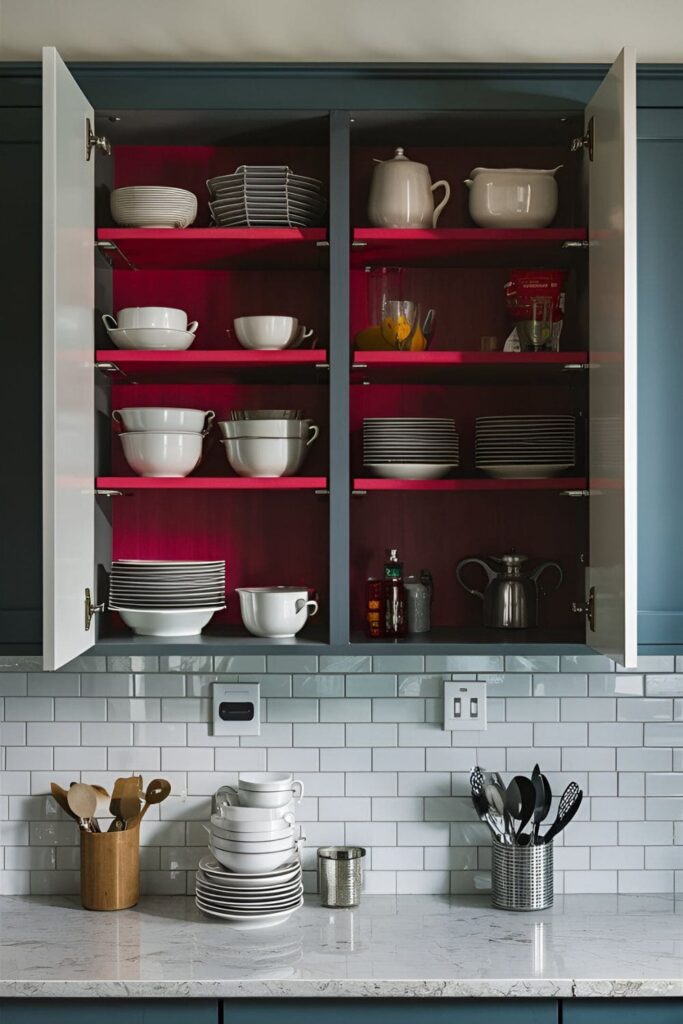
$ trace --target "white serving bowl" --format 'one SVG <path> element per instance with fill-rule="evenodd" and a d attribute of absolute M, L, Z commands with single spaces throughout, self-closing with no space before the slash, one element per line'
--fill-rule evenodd
<path fill-rule="evenodd" d="M 215 417 L 215 412 L 184 408 L 150 407 L 133 407 L 112 411 L 112 418 L 123 425 L 125 431 L 134 432 L 172 432 L 201 433 L 208 427 Z"/>
<path fill-rule="evenodd" d="M 223 439 L 235 439 L 255 437 L 305 439 L 309 447 L 319 435 L 319 429 L 310 418 L 304 419 L 261 419 L 219 421 L 219 426 Z"/>
<path fill-rule="evenodd" d="M 266 842 L 288 840 L 294 840 L 294 826 L 288 825 L 282 828 L 269 832 L 249 832 L 230 830 L 221 826 L 211 825 L 211 834 L 226 842 L 243 842 L 260 844 Z"/>
<path fill-rule="evenodd" d="M 256 842 L 251 842 L 244 840 L 225 840 L 214 831 L 211 832 L 211 844 L 225 852 L 266 854 L 287 851 L 293 852 L 295 848 L 295 842 L 293 834 L 284 838 L 274 839 L 267 839 Z"/>
<path fill-rule="evenodd" d="M 144 306 L 146 307 L 127 307 L 118 311 L 115 317 L 104 315 L 102 319 L 106 325 L 125 329 L 146 328 L 157 328 L 184 331 L 193 330 L 188 325 L 187 313 L 183 310 L 169 307 Z"/>
<path fill-rule="evenodd" d="M 231 419 L 235 421 L 244 421 L 274 419 L 282 419 L 295 420 L 303 418 L 303 410 L 291 409 L 235 409 L 231 411 Z"/>
<path fill-rule="evenodd" d="M 256 478 L 273 478 L 292 475 L 298 471 L 305 459 L 307 452 L 307 442 L 300 438 L 290 438 L 249 437 L 229 439 L 221 442 L 224 446 L 229 464 L 238 475 Z"/>
<path fill-rule="evenodd" d="M 298 321 L 296 317 L 277 315 L 259 315 L 235 318 L 234 323 L 235 333 L 239 342 L 243 347 L 253 350 L 280 350 L 286 348 L 290 342 L 298 335 Z"/>
<path fill-rule="evenodd" d="M 452 469 L 457 468 L 457 464 L 453 463 L 365 463 L 366 468 L 372 469 L 376 476 L 388 479 L 411 480 L 429 480 L 442 478 L 448 474 Z"/>
<path fill-rule="evenodd" d="M 110 340 L 121 350 L 178 351 L 183 351 L 190 347 L 196 335 L 190 331 L 182 331 L 160 328 L 108 329 L 107 333 Z"/>
<path fill-rule="evenodd" d="M 119 608 L 115 609 L 123 620 L 137 635 L 148 636 L 169 637 L 198 635 L 208 623 L 216 611 L 222 610 L 226 605 L 198 609 L 158 610 L 146 610 Z"/>
<path fill-rule="evenodd" d="M 294 781 L 293 777 L 290 773 L 278 772 L 251 772 L 247 773 L 240 773 L 238 779 L 238 785 L 240 789 L 259 791 L 274 791 L 291 790 Z"/>
<path fill-rule="evenodd" d="M 261 874 L 272 871 L 291 861 L 297 848 L 263 854 L 259 853 L 237 853 L 220 849 L 211 844 L 210 848 L 213 855 L 222 865 L 232 871 L 240 873 L 250 873 Z"/>
<path fill-rule="evenodd" d="M 297 587 L 284 587 L 273 587 L 236 588 L 240 599 L 240 608 L 243 622 L 248 631 L 256 636 L 279 638 L 292 637 L 302 629 L 306 622 L 309 614 L 314 615 L 318 610 L 318 603 L 314 600 L 309 599 L 307 590 Z"/>
<path fill-rule="evenodd" d="M 198 433 L 176 432 L 131 432 L 119 434 L 126 460 L 133 471 L 144 477 L 185 477 L 197 467 L 202 455 L 202 436 Z"/>
<path fill-rule="evenodd" d="M 185 228 L 195 220 L 197 213 L 197 197 L 187 190 L 162 186 L 132 186 L 113 190 L 110 197 L 110 206 L 112 217 L 116 223 L 122 226 L 154 228 Z"/>
<path fill-rule="evenodd" d="M 476 225 L 487 228 L 543 228 L 551 223 L 557 213 L 558 195 L 557 184 L 554 176 L 559 167 L 552 169 L 500 168 L 475 168 L 465 183 L 469 190 L 469 212 Z"/>
<path fill-rule="evenodd" d="M 225 807 L 225 814 L 215 813 L 211 815 L 211 824 L 213 828 L 217 828 L 238 833 L 244 837 L 250 839 L 259 835 L 271 835 L 295 824 L 294 814 L 290 812 L 281 813 L 281 808 L 276 815 L 269 811 L 263 812 L 255 816 L 245 817 L 237 813 L 245 810 L 251 812 L 253 808 L 244 808 L 238 805 Z"/>

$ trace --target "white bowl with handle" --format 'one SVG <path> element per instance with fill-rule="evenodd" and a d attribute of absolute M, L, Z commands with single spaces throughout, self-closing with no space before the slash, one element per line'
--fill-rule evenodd
<path fill-rule="evenodd" d="M 285 838 L 264 840 L 260 842 L 251 842 L 244 840 L 226 840 L 212 831 L 211 842 L 213 846 L 223 851 L 242 854 L 251 853 L 263 854 L 278 853 L 289 851 L 291 856 L 295 848 L 295 842 L 293 834 Z"/>
<path fill-rule="evenodd" d="M 127 329 L 144 328 L 155 328 L 185 331 L 196 329 L 197 323 L 196 321 L 188 326 L 188 320 L 187 313 L 183 310 L 171 307 L 143 306 L 145 307 L 126 307 L 118 311 L 115 317 L 105 314 L 102 318 L 106 327 Z"/>
<path fill-rule="evenodd" d="M 260 853 L 237 853 L 221 849 L 211 844 L 210 849 L 214 857 L 226 868 L 237 873 L 260 874 L 273 871 L 285 864 L 290 862 L 296 852 L 296 847 L 281 851 L 264 854 Z"/>
<path fill-rule="evenodd" d="M 562 165 L 551 169 L 507 168 L 475 168 L 464 184 L 469 188 L 469 211 L 473 221 L 481 228 L 544 228 L 552 222 L 556 215 L 558 203 L 558 190 L 555 175 Z"/>
<path fill-rule="evenodd" d="M 254 636 L 276 638 L 288 638 L 296 635 L 305 625 L 309 616 L 318 613 L 318 602 L 309 598 L 307 590 L 299 587 L 280 586 L 282 587 L 250 587 L 236 588 L 239 595 L 242 619 L 247 630 Z"/>
<path fill-rule="evenodd" d="M 155 407 L 132 407 L 115 410 L 111 413 L 114 421 L 121 424 L 126 432 L 171 432 L 206 433 L 215 418 L 215 413 L 211 410 L 207 411 L 185 408 Z"/>

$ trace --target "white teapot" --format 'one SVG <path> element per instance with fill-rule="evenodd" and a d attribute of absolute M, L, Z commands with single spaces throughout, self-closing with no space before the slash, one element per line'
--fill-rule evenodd
<path fill-rule="evenodd" d="M 436 228 L 439 216 L 450 198 L 450 185 L 443 179 L 432 184 L 428 167 L 422 163 L 412 161 L 406 157 L 403 148 L 398 147 L 392 160 L 376 161 L 369 198 L 368 213 L 369 220 L 372 226 L 390 228 Z M 434 208 L 433 191 L 442 186 L 445 191 L 444 199 Z"/>

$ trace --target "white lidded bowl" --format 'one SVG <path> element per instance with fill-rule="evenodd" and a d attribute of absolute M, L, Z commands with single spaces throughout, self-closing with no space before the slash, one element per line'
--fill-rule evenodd
<path fill-rule="evenodd" d="M 222 865 L 232 871 L 249 874 L 261 874 L 272 871 L 291 861 L 295 850 L 291 849 L 264 854 L 258 853 L 237 853 L 220 849 L 211 844 L 210 848 L 213 855 Z"/>
<path fill-rule="evenodd" d="M 254 635 L 262 637 L 284 638 L 296 635 L 306 623 L 309 614 L 314 615 L 318 610 L 317 602 L 309 598 L 307 590 L 299 587 L 255 587 L 237 588 L 240 600 L 240 608 L 243 622 L 248 631 Z"/>
<path fill-rule="evenodd" d="M 119 310 L 115 317 L 103 317 L 106 326 L 106 319 L 113 320 L 116 326 L 126 329 L 131 328 L 156 328 L 188 331 L 188 320 L 187 313 L 183 310 L 171 307 L 143 306 L 145 307 L 127 307 Z"/>
<path fill-rule="evenodd" d="M 132 407 L 112 411 L 112 418 L 123 425 L 125 431 L 133 432 L 140 431 L 201 433 L 215 417 L 214 411 L 207 411 L 185 408 L 155 407 Z"/>
<path fill-rule="evenodd" d="M 184 477 L 194 470 L 200 461 L 202 453 L 202 437 L 200 433 L 177 432 L 127 432 L 119 435 L 126 460 L 131 468 L 142 477 Z"/>
<path fill-rule="evenodd" d="M 223 441 L 228 461 L 233 470 L 240 476 L 256 478 L 274 478 L 293 475 L 302 465 L 307 453 L 307 442 L 300 438 L 291 438 L 249 437 L 231 439 Z"/>
<path fill-rule="evenodd" d="M 286 348 L 298 331 L 298 321 L 296 317 L 277 315 L 259 315 L 235 318 L 234 323 L 235 333 L 239 342 L 243 347 L 253 350 L 280 350 Z"/>
<path fill-rule="evenodd" d="M 558 192 L 555 174 L 560 167 L 550 169 L 500 168 L 475 168 L 465 183 L 469 190 L 469 212 L 473 220 L 478 226 L 486 228 L 544 228 L 552 222 L 557 212 Z"/>
<path fill-rule="evenodd" d="M 251 842 L 244 840 L 226 840 L 212 831 L 211 842 L 213 846 L 223 851 L 238 853 L 251 853 L 266 854 L 285 851 L 291 851 L 290 856 L 295 848 L 294 835 L 279 839 L 266 839 L 259 842 Z"/>
<path fill-rule="evenodd" d="M 151 610 L 143 610 L 132 608 L 117 608 L 116 610 L 127 626 L 132 629 L 135 634 L 143 636 L 173 637 L 198 635 L 211 619 L 215 611 L 222 610 L 225 605 L 197 609 Z"/>
<path fill-rule="evenodd" d="M 273 809 L 244 806 L 232 804 L 220 800 L 220 789 L 216 795 L 219 811 L 217 815 L 213 815 L 212 819 L 219 817 L 225 822 L 227 828 L 248 831 L 250 827 L 257 832 L 258 823 L 269 822 L 277 822 L 280 826 L 283 819 L 292 823 L 294 819 L 294 806 L 292 801 L 287 805 Z"/>

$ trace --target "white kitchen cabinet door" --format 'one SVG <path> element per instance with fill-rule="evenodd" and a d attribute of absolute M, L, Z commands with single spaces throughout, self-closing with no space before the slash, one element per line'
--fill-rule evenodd
<path fill-rule="evenodd" d="M 94 569 L 94 227 L 94 158 L 86 159 L 86 121 L 94 125 L 93 111 L 54 48 L 43 50 L 43 656 L 45 669 L 56 669 L 93 645 L 93 631 L 86 631 L 84 604 L 86 587 L 96 599 Z"/>
<path fill-rule="evenodd" d="M 637 412 L 636 189 L 636 71 L 635 50 L 624 49 L 611 68 L 586 110 L 586 128 L 593 127 L 593 160 L 586 154 L 589 203 L 589 313 L 590 325 L 589 432 L 590 543 L 587 586 L 594 594 L 594 626 L 587 622 L 586 643 L 627 667 L 635 667 L 637 656 Z"/>

